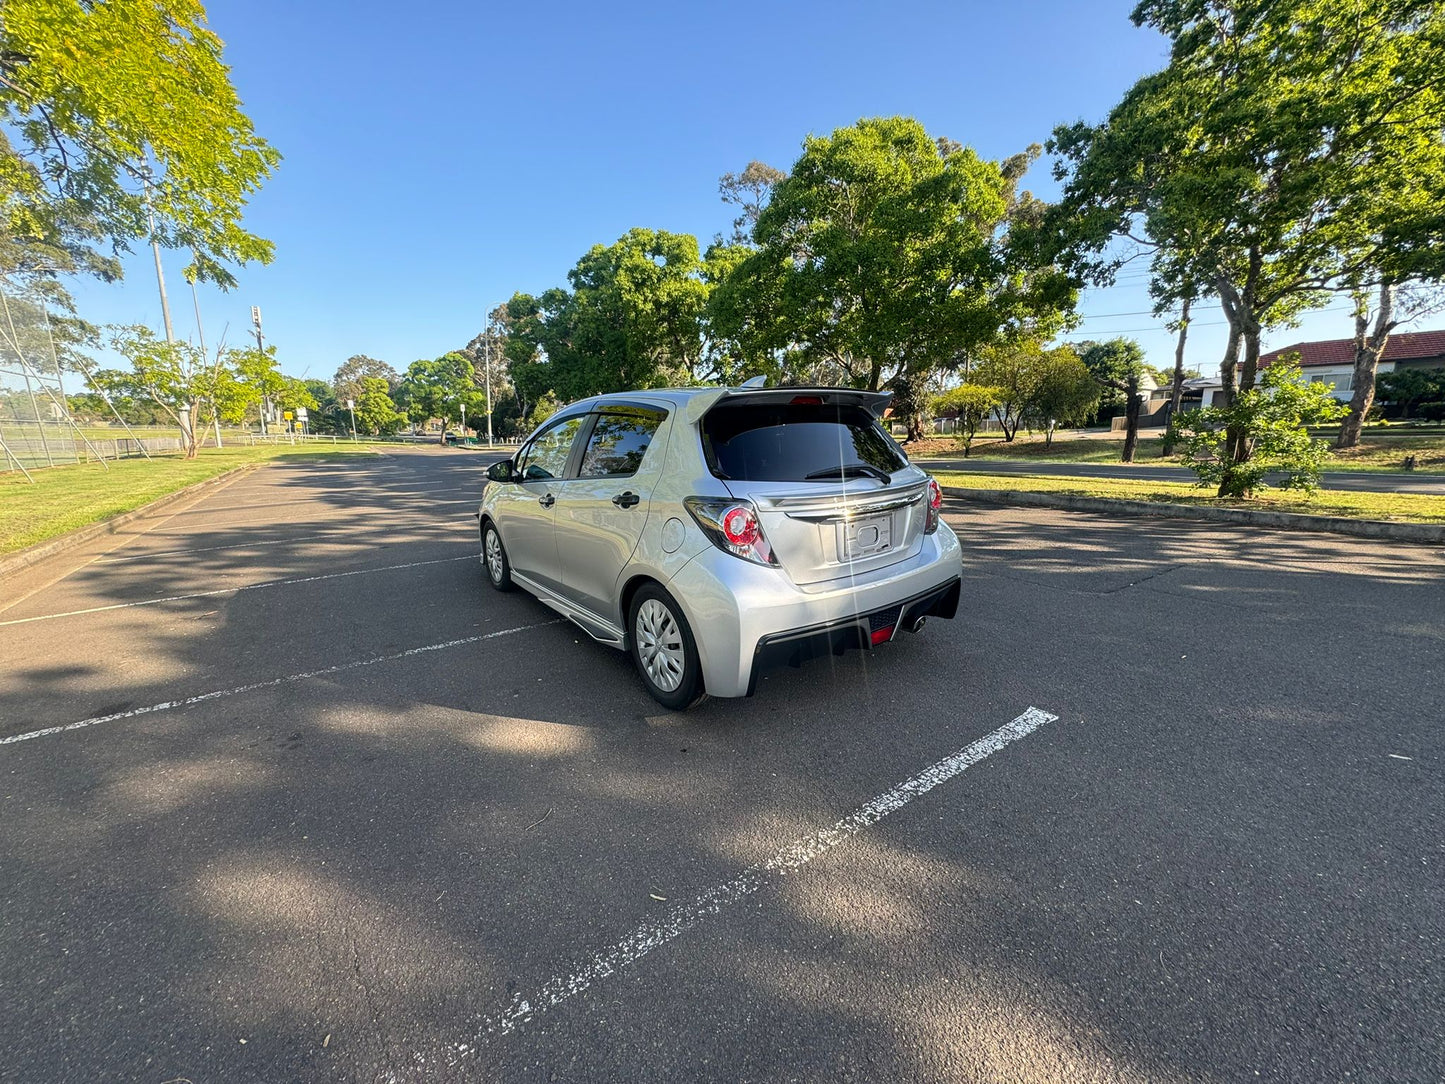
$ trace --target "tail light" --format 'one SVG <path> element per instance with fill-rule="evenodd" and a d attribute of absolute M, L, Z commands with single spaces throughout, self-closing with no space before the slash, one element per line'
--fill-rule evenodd
<path fill-rule="evenodd" d="M 930 534 L 935 533 L 939 525 L 940 511 L 943 497 L 941 487 L 931 476 L 928 480 L 927 501 L 928 499 L 925 533 Z"/>
<path fill-rule="evenodd" d="M 750 501 L 696 497 L 687 497 L 684 503 L 689 512 L 711 541 L 720 548 L 741 558 L 766 566 L 777 566 L 778 563 L 764 534 L 756 509 Z"/>

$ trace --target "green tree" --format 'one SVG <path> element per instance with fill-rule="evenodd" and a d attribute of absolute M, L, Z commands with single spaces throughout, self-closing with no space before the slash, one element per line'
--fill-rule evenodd
<path fill-rule="evenodd" d="M 1239 393 L 1230 405 L 1186 412 L 1178 428 L 1186 444 L 1182 462 L 1196 472 L 1202 484 L 1220 485 L 1220 496 L 1248 497 L 1264 485 L 1266 472 L 1279 471 L 1286 473 L 1281 488 L 1298 488 L 1310 492 L 1318 487 L 1320 472 L 1329 453 L 1328 442 L 1310 437 L 1305 426 L 1324 424 L 1341 419 L 1349 409 L 1333 397 L 1329 386 L 1321 382 L 1305 383 L 1295 355 L 1267 366 L 1257 387 Z M 1242 433 L 1248 453 L 1242 460 L 1232 460 L 1226 453 L 1232 432 Z"/>
<path fill-rule="evenodd" d="M 777 185 L 787 177 L 785 173 L 757 160 L 751 160 L 741 173 L 726 173 L 719 179 L 718 188 L 722 202 L 739 208 L 739 213 L 733 221 L 733 232 L 729 243 L 735 245 L 747 245 L 763 209 Z"/>
<path fill-rule="evenodd" d="M 993 388 L 996 394 L 993 412 L 1000 425 L 1006 443 L 1013 441 L 1020 426 L 1032 415 L 1040 388 L 1050 368 L 1050 354 L 1035 337 L 1019 341 L 993 345 L 979 352 L 979 360 L 972 375 L 978 382 Z M 1057 348 L 1072 353 L 1069 347 Z"/>
<path fill-rule="evenodd" d="M 211 424 L 231 380 L 226 368 L 227 354 L 218 350 L 214 358 L 207 358 L 192 342 L 163 342 L 144 326 L 126 326 L 112 328 L 111 347 L 131 365 L 131 372 L 117 380 L 106 372 L 92 377 L 92 386 L 105 392 L 139 393 L 148 397 L 166 418 L 170 419 L 181 431 L 184 454 L 188 459 L 196 456 L 207 425 Z"/>
<path fill-rule="evenodd" d="M 552 289 L 537 297 L 518 293 L 506 306 L 512 325 L 504 350 L 509 359 L 509 374 L 524 402 L 533 403 L 548 390 L 569 401 L 611 391 L 696 383 L 704 374 L 703 315 L 709 293 L 695 236 L 635 227 L 611 246 L 595 245 L 568 274 L 571 290 Z"/>
<path fill-rule="evenodd" d="M 362 391 L 362 379 L 369 377 L 383 378 L 386 382 L 389 390 L 396 387 L 400 381 L 400 374 L 386 362 L 362 354 L 350 356 L 338 369 L 331 382 L 335 397 L 344 404 L 347 399 L 357 400 Z"/>
<path fill-rule="evenodd" d="M 543 394 L 536 403 L 531 412 L 525 419 L 522 426 L 524 433 L 531 433 L 561 408 L 562 404 L 553 394 L 549 392 Z"/>
<path fill-rule="evenodd" d="M 364 376 L 359 378 L 360 392 L 354 397 L 356 422 L 358 429 L 372 436 L 389 436 L 395 434 L 406 421 L 406 415 L 398 411 L 390 395 L 386 379 L 378 376 Z"/>
<path fill-rule="evenodd" d="M 1261 334 L 1327 299 L 1328 292 L 1445 273 L 1445 148 L 1438 119 L 1445 114 L 1445 9 L 1432 0 L 1359 0 L 1345 5 L 1324 0 L 1143 0 L 1132 13 L 1135 23 L 1159 29 L 1173 42 L 1169 67 L 1138 82 L 1102 124 L 1057 128 L 1049 146 L 1062 156 L 1056 173 L 1066 182 L 1057 218 L 1082 276 L 1108 282 L 1122 257 L 1118 238 L 1138 240 L 1151 252 L 1156 304 L 1171 305 L 1192 289 L 1217 295 L 1230 329 L 1221 371 L 1226 401 L 1256 384 Z M 1227 438 L 1220 492 L 1238 489 L 1229 472 L 1245 463 L 1252 444 L 1239 430 Z"/>
<path fill-rule="evenodd" d="M 4 0 L 0 33 L 0 113 L 8 130 L 0 140 L 0 210 L 8 237 L 24 239 L 18 247 L 63 254 L 68 265 L 58 269 L 119 277 L 120 265 L 100 248 L 128 249 L 133 242 L 154 237 L 164 246 L 192 252 L 188 274 L 229 288 L 235 281 L 227 265 L 270 260 L 273 246 L 240 226 L 244 205 L 280 161 L 276 151 L 255 134 L 229 78 L 220 38 L 206 26 L 205 10 L 197 0 L 153 0 L 145 3 L 84 0 Z"/>
<path fill-rule="evenodd" d="M 1430 369 L 1398 369 L 1380 376 L 1378 383 L 1380 395 L 1383 401 L 1399 407 L 1403 417 L 1408 418 L 1412 410 L 1421 404 L 1445 399 L 1445 368 Z"/>
<path fill-rule="evenodd" d="M 1046 448 L 1051 446 L 1056 427 L 1071 427 L 1083 425 L 1097 410 L 1101 396 L 1100 387 L 1093 374 L 1072 348 L 1065 346 L 1043 354 L 1037 386 L 1026 410 L 1026 419 L 1044 431 Z"/>
<path fill-rule="evenodd" d="M 259 411 L 262 432 L 266 432 L 268 424 L 273 420 L 277 401 L 285 389 L 287 378 L 279 371 L 275 346 L 268 346 L 263 349 L 252 347 L 234 350 L 230 356 L 237 381 L 249 388 L 247 405 Z"/>
<path fill-rule="evenodd" d="M 543 345 L 547 338 L 553 335 L 554 341 L 562 339 L 562 325 L 568 317 L 572 296 L 565 290 L 554 288 L 537 297 L 518 292 L 505 305 L 508 316 L 508 334 L 502 346 L 506 361 L 508 377 L 517 395 L 519 413 L 525 419 L 542 396 L 550 392 L 554 385 L 550 359 Z"/>
<path fill-rule="evenodd" d="M 479 394 L 474 383 L 474 372 L 471 362 L 460 352 L 450 352 L 434 360 L 418 360 L 409 366 L 400 383 L 397 396 L 408 418 L 415 424 L 423 425 L 432 419 L 439 419 L 442 431 L 438 439 L 443 442 L 450 419 L 460 419 L 464 402 L 468 412 L 475 415 L 479 404 Z"/>
<path fill-rule="evenodd" d="M 1141 383 L 1147 369 L 1142 348 L 1135 340 L 1117 337 L 1105 342 L 1081 342 L 1079 357 L 1098 384 L 1112 394 L 1113 403 L 1124 408 L 1126 420 L 1126 434 L 1121 458 L 1124 463 L 1133 462 L 1137 444 L 1139 418 L 1142 404 Z"/>
<path fill-rule="evenodd" d="M 1074 299 L 1065 277 L 1021 262 L 1032 251 L 1011 246 L 1007 229 L 1011 216 L 1033 205 L 1015 194 L 1019 175 L 964 148 L 945 155 L 916 120 L 897 117 L 862 120 L 827 137 L 810 137 L 787 178 L 777 184 L 752 233 L 756 247 L 718 289 L 712 321 L 719 335 L 738 343 L 745 356 L 832 366 L 849 383 L 872 390 L 908 381 L 904 402 L 925 405 L 928 375 L 963 351 L 997 340 L 1007 329 L 1042 321 L 1059 321 Z M 911 437 L 921 435 L 918 418 L 908 418 Z"/>
<path fill-rule="evenodd" d="M 965 383 L 942 393 L 934 398 L 932 406 L 935 414 L 956 412 L 958 424 L 958 437 L 965 459 L 969 456 L 972 444 L 978 430 L 1000 401 L 999 390 L 991 386 L 973 383 Z"/>

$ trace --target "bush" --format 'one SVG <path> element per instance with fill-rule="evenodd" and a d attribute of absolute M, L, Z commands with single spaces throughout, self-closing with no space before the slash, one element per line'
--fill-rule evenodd
<path fill-rule="evenodd" d="M 1216 485 L 1220 496 L 1247 497 L 1265 485 L 1264 476 L 1270 472 L 1284 472 L 1286 476 L 1279 486 L 1311 492 L 1318 488 L 1320 474 L 1329 452 L 1328 441 L 1312 438 L 1304 427 L 1337 421 L 1347 415 L 1349 407 L 1333 398 L 1327 385 L 1304 382 L 1298 364 L 1278 362 L 1264 371 L 1257 387 L 1237 395 L 1233 406 L 1204 408 L 1181 417 L 1179 429 L 1185 440 L 1184 464 L 1196 472 L 1202 484 Z M 1231 435 L 1238 436 L 1231 455 Z"/>
<path fill-rule="evenodd" d="M 1420 413 L 1425 419 L 1437 424 L 1445 423 L 1445 400 L 1423 403 L 1419 408 Z"/>

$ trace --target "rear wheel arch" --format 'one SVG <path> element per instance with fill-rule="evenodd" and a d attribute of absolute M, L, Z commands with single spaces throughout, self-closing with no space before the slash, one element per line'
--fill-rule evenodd
<path fill-rule="evenodd" d="M 648 584 L 654 584 L 660 587 L 665 586 L 657 578 L 646 573 L 634 573 L 625 582 L 619 594 L 619 611 L 621 622 L 626 639 L 630 639 L 631 632 L 627 627 L 629 614 L 633 598 L 639 589 Z"/>

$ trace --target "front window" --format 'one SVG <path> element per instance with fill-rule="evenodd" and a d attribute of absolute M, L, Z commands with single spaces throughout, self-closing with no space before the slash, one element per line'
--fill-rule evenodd
<path fill-rule="evenodd" d="M 574 417 L 558 423 L 537 436 L 518 457 L 518 469 L 523 481 L 534 481 L 560 478 L 564 474 L 573 442 L 583 421 L 583 417 Z"/>
<path fill-rule="evenodd" d="M 710 411 L 703 420 L 702 433 L 710 467 L 717 476 L 727 479 L 754 481 L 835 481 L 862 476 L 885 480 L 906 465 L 906 458 L 870 412 L 858 405 L 792 404 L 727 404 Z"/>

